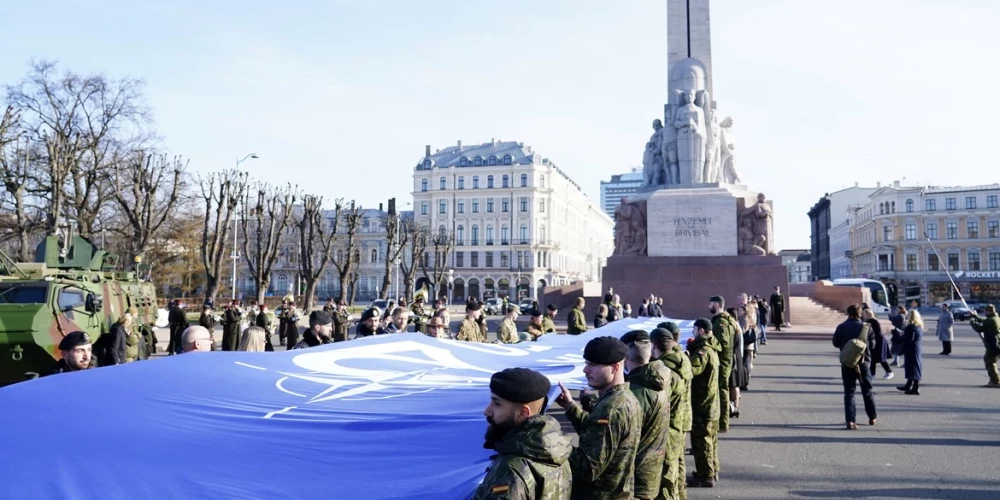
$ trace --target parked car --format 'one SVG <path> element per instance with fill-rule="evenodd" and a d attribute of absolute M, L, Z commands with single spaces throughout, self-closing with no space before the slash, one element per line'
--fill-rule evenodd
<path fill-rule="evenodd" d="M 388 305 L 388 300 L 379 299 L 374 301 L 370 304 L 369 308 L 377 308 L 381 312 L 385 312 Z"/>
<path fill-rule="evenodd" d="M 520 314 L 531 314 L 533 307 L 533 300 L 526 298 L 520 301 L 519 304 Z"/>
<path fill-rule="evenodd" d="M 956 321 L 966 321 L 970 319 L 973 315 L 971 311 L 963 306 L 957 306 L 950 309 Z"/>
<path fill-rule="evenodd" d="M 483 309 L 485 314 L 489 315 L 493 315 L 500 314 L 501 309 L 503 302 L 500 298 L 490 298 L 485 301 Z"/>

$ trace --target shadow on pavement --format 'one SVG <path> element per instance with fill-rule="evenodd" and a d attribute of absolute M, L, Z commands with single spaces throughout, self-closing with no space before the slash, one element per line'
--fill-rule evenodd
<path fill-rule="evenodd" d="M 906 438 L 846 437 L 796 436 L 764 436 L 760 437 L 727 437 L 725 441 L 744 441 L 785 444 L 809 444 L 818 443 L 829 444 L 833 443 L 844 444 L 882 444 L 905 445 L 948 446 L 958 446 L 995 448 L 1000 446 L 1000 441 L 983 441 L 953 438 Z M 860 426 L 864 428 L 868 426 Z"/>
<path fill-rule="evenodd" d="M 899 488 L 897 489 L 875 489 L 814 491 L 792 490 L 788 493 L 793 497 L 820 498 L 890 498 L 923 499 L 975 500 L 996 498 L 995 492 L 968 489 L 934 488 Z"/>

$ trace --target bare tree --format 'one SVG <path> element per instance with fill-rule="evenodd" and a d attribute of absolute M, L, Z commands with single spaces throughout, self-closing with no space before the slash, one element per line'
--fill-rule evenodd
<path fill-rule="evenodd" d="M 220 285 L 219 281 L 226 256 L 229 228 L 239 204 L 247 194 L 247 174 L 234 169 L 217 173 L 213 173 L 199 180 L 203 200 L 205 204 L 205 212 L 200 251 L 202 263 L 205 269 L 206 298 L 214 302 Z"/>
<path fill-rule="evenodd" d="M 355 285 L 357 281 L 357 268 L 360 263 L 358 244 L 358 232 L 363 213 L 363 209 L 352 201 L 350 208 L 346 207 L 341 199 L 336 202 L 335 210 L 338 215 L 337 224 L 343 224 L 343 237 L 338 238 L 338 243 L 343 243 L 342 247 L 337 250 L 336 255 L 332 260 L 338 272 L 342 296 L 349 304 L 353 304 Z"/>
<path fill-rule="evenodd" d="M 10 211 L 10 216 L 0 219 L 0 227 L 3 231 L 3 237 L 12 238 L 14 257 L 23 263 L 31 260 L 30 251 L 32 246 L 30 239 L 39 226 L 37 210 L 31 206 L 28 190 L 32 182 L 30 169 L 31 143 L 21 127 L 19 113 L 8 105 L 0 122 L 0 182 L 3 188 L 2 208 Z"/>
<path fill-rule="evenodd" d="M 400 260 L 400 269 L 404 284 L 404 297 L 409 298 L 413 297 L 416 275 L 417 271 L 423 262 L 424 254 L 430 238 L 427 229 L 421 226 L 411 219 L 401 220 L 400 232 L 407 234 L 406 243 L 402 246 L 403 254 Z"/>
<path fill-rule="evenodd" d="M 295 220 L 300 240 L 300 274 L 305 282 L 305 291 L 304 306 L 306 311 L 311 310 L 315 301 L 316 283 L 325 271 L 332 258 L 332 250 L 337 237 L 338 224 L 343 206 L 343 201 L 338 199 L 335 203 L 334 216 L 329 225 L 324 218 L 324 211 L 322 207 L 323 198 L 307 194 L 303 199 L 300 215 Z"/>
<path fill-rule="evenodd" d="M 107 183 L 112 187 L 113 197 L 126 221 L 129 235 L 127 250 L 128 262 L 133 262 L 135 257 L 143 255 L 147 249 L 154 234 L 158 232 L 166 220 L 176 215 L 178 203 L 185 187 L 184 172 L 188 162 L 183 162 L 176 156 L 172 161 L 168 161 L 165 155 L 158 156 L 138 154 L 130 155 L 130 159 L 115 162 Z"/>
<path fill-rule="evenodd" d="M 448 266 L 448 257 L 454 245 L 455 241 L 454 233 L 445 229 L 441 229 L 430 236 L 427 251 L 424 256 L 420 261 L 422 273 L 431 283 L 435 290 L 434 298 L 440 296 L 438 286 L 445 282 Z"/>
<path fill-rule="evenodd" d="M 398 212 L 396 212 L 394 200 L 390 200 L 390 211 L 380 217 L 382 226 L 385 228 L 387 234 L 386 239 L 385 268 L 385 272 L 380 293 L 379 298 L 384 300 L 388 298 L 396 263 L 401 257 L 411 234 L 410 232 L 401 230 L 402 223 Z"/>
<path fill-rule="evenodd" d="M 298 196 L 297 189 L 289 185 L 283 188 L 277 188 L 265 183 L 259 183 L 253 191 L 248 190 L 243 200 L 240 221 L 244 237 L 243 242 L 243 252 L 246 263 L 255 285 L 257 300 L 262 302 L 271 280 L 271 271 L 278 258 L 282 237 L 292 220 L 294 206 Z"/>

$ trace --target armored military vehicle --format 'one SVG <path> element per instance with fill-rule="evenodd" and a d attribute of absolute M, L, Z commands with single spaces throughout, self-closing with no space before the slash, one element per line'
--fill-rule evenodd
<path fill-rule="evenodd" d="M 87 332 L 95 343 L 131 307 L 137 308 L 138 314 L 134 323 L 142 332 L 150 334 L 149 325 L 155 323 L 157 312 L 154 284 L 140 279 L 134 271 L 126 272 L 116 271 L 119 257 L 97 248 L 83 237 L 47 236 L 36 248 L 35 263 L 16 263 L 4 254 L 0 263 L 0 386 L 22 381 L 37 374 L 43 376 L 50 373 L 61 356 L 58 346 L 64 335 L 77 330 Z"/>

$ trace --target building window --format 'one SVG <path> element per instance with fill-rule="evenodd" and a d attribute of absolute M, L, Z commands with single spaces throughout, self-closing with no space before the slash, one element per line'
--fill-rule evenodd
<path fill-rule="evenodd" d="M 505 165 L 509 165 L 512 164 L 512 156 L 510 155 L 505 155 L 504 158 L 504 163 Z"/>
<path fill-rule="evenodd" d="M 478 256 L 479 252 L 471 252 L 470 261 L 470 266 L 474 268 L 478 267 Z"/>
<path fill-rule="evenodd" d="M 520 226 L 520 244 L 527 244 L 528 242 L 528 227 L 525 223 Z"/>
<path fill-rule="evenodd" d="M 950 240 L 958 239 L 958 228 L 956 222 L 947 222 L 946 225 L 946 238 Z"/>
<path fill-rule="evenodd" d="M 934 199 L 926 199 L 925 202 L 925 210 L 928 211 L 935 211 L 936 209 L 936 200 Z"/>
<path fill-rule="evenodd" d="M 891 203 L 891 213 L 895 214 L 895 203 L 893 200 Z"/>
<path fill-rule="evenodd" d="M 890 226 L 884 226 L 883 229 L 883 241 L 892 241 L 892 227 Z"/>
<path fill-rule="evenodd" d="M 885 213 L 885 208 L 886 204 L 884 203 L 880 203 L 879 206 L 879 213 L 880 215 L 884 215 Z"/>
<path fill-rule="evenodd" d="M 967 221 L 967 238 L 972 239 L 978 239 L 978 221 Z"/>
<path fill-rule="evenodd" d="M 421 215 L 428 215 L 429 203 L 428 201 L 422 201 L 421 204 Z"/>
<path fill-rule="evenodd" d="M 543 175 L 541 175 L 539 181 L 540 187 L 544 188 L 545 186 L 545 176 Z"/>
<path fill-rule="evenodd" d="M 464 176 L 459 176 L 458 178 L 458 182 L 457 189 L 464 189 Z"/>
<path fill-rule="evenodd" d="M 936 254 L 928 254 L 928 270 L 933 271 L 939 271 L 940 269 L 939 262 Z"/>
<path fill-rule="evenodd" d="M 523 212 L 527 212 L 528 210 L 528 198 L 526 197 L 521 197 L 520 200 L 520 211 Z"/>
<path fill-rule="evenodd" d="M 496 165 L 497 163 L 497 159 L 495 156 L 491 156 L 489 159 L 489 165 Z"/>
<path fill-rule="evenodd" d="M 878 255 L 878 264 L 877 271 L 890 271 L 894 270 L 892 255 Z"/>
<path fill-rule="evenodd" d="M 490 268 L 494 267 L 493 266 L 493 253 L 491 250 L 490 252 L 486 252 L 485 257 L 485 267 Z"/>
<path fill-rule="evenodd" d="M 508 252 L 503 252 L 502 254 L 501 252 L 500 265 L 501 268 L 505 268 L 509 267 L 509 257 L 507 253 Z"/>
<path fill-rule="evenodd" d="M 509 198 L 503 198 L 502 201 L 502 212 L 505 213 L 509 212 L 510 206 L 510 202 Z"/>
<path fill-rule="evenodd" d="M 488 175 L 487 178 L 487 188 L 492 189 L 490 188 L 494 188 L 494 176 L 492 175 Z"/>
<path fill-rule="evenodd" d="M 456 246 L 460 246 L 464 244 L 464 225 L 458 225 L 456 229 L 456 243 L 455 241 Z"/>
<path fill-rule="evenodd" d="M 474 164 L 477 166 L 481 166 L 484 164 L 483 159 L 482 157 L 478 156 L 477 156 L 474 161 Z"/>
<path fill-rule="evenodd" d="M 966 209 L 975 209 L 977 208 L 976 197 L 972 196 L 974 197 L 966 197 Z"/>
<path fill-rule="evenodd" d="M 494 212 L 494 202 L 493 198 L 488 198 L 487 200 L 487 204 L 486 213 L 490 213 Z"/>
<path fill-rule="evenodd" d="M 957 207 L 956 198 L 950 197 L 946 199 L 946 210 L 955 210 Z"/>
<path fill-rule="evenodd" d="M 505 174 L 502 177 L 502 187 L 505 188 L 509 188 L 509 176 Z"/>
<path fill-rule="evenodd" d="M 916 240 L 916 224 L 909 223 L 905 225 L 905 239 L 911 241 Z"/>
<path fill-rule="evenodd" d="M 947 257 L 948 263 L 948 271 L 958 271 L 960 267 L 959 260 L 959 253 L 953 253 L 949 252 Z"/>
<path fill-rule="evenodd" d="M 472 202 L 472 213 L 479 213 L 479 200 L 477 199 L 473 199 Z"/>
<path fill-rule="evenodd" d="M 981 266 L 980 259 L 980 253 L 977 251 L 968 251 L 968 269 L 974 271 L 979 271 Z"/>
<path fill-rule="evenodd" d="M 461 213 L 460 214 L 465 212 L 465 204 L 464 200 L 458 200 L 457 203 L 457 213 Z"/>
<path fill-rule="evenodd" d="M 544 213 L 545 211 L 545 200 L 540 200 L 539 211 L 540 213 Z"/>
<path fill-rule="evenodd" d="M 988 221 L 988 238 L 1000 238 L 1000 221 Z"/>
<path fill-rule="evenodd" d="M 1000 270 L 1000 252 L 989 252 L 989 262 L 990 270 Z"/>
<path fill-rule="evenodd" d="M 492 225 L 486 225 L 486 230 L 485 241 L 486 245 L 494 245 L 494 229 Z"/>
<path fill-rule="evenodd" d="M 378 250 L 376 249 L 372 249 L 370 253 L 370 263 L 374 263 L 373 264 L 378 262 Z"/>
<path fill-rule="evenodd" d="M 472 181 L 472 188 L 475 189 L 479 189 L 479 177 L 477 176 L 473 176 Z"/>
<path fill-rule="evenodd" d="M 471 245 L 479 245 L 479 229 L 478 225 L 473 225 L 471 228 Z M 475 257 L 472 258 L 475 259 Z M 475 260 L 472 261 L 475 262 Z M 475 265 L 472 266 L 475 267 Z"/>
<path fill-rule="evenodd" d="M 926 227 L 927 237 L 932 240 L 938 240 L 938 230 L 937 223 L 933 222 L 927 222 Z"/>
<path fill-rule="evenodd" d="M 906 271 L 917 271 L 917 254 L 908 254 L 905 256 L 906 262 Z"/>
<path fill-rule="evenodd" d="M 439 189 L 442 190 L 446 190 L 446 185 L 447 185 L 446 181 L 446 177 L 440 177 L 439 182 Z"/>
<path fill-rule="evenodd" d="M 459 268 L 464 267 L 464 252 L 456 252 L 455 257 L 455 267 Z"/>
<path fill-rule="evenodd" d="M 998 196 L 996 195 L 988 195 L 987 198 L 987 208 L 998 208 Z"/>
<path fill-rule="evenodd" d="M 523 172 L 520 176 L 521 182 L 521 187 L 527 187 L 528 185 L 528 174 L 524 173 Z"/>
<path fill-rule="evenodd" d="M 463 156 L 463 157 L 460 158 L 460 166 L 468 166 L 469 164 L 469 160 L 468 158 Z"/>
<path fill-rule="evenodd" d="M 439 213 L 442 214 L 446 214 L 447 212 L 447 201 L 445 200 L 440 200 L 439 203 Z"/>
<path fill-rule="evenodd" d="M 507 225 L 503 225 L 501 229 L 501 244 L 504 245 L 509 245 L 509 228 Z"/>
<path fill-rule="evenodd" d="M 525 264 L 525 255 L 527 255 L 527 252 L 519 251 L 517 253 L 517 264 L 519 269 L 523 268 Z"/>
<path fill-rule="evenodd" d="M 905 203 L 906 211 L 907 212 L 913 212 L 914 207 L 914 203 L 912 199 L 907 199 Z"/>
<path fill-rule="evenodd" d="M 421 182 L 421 191 L 424 192 L 428 191 L 428 186 L 429 184 L 428 179 L 422 179 Z"/>

